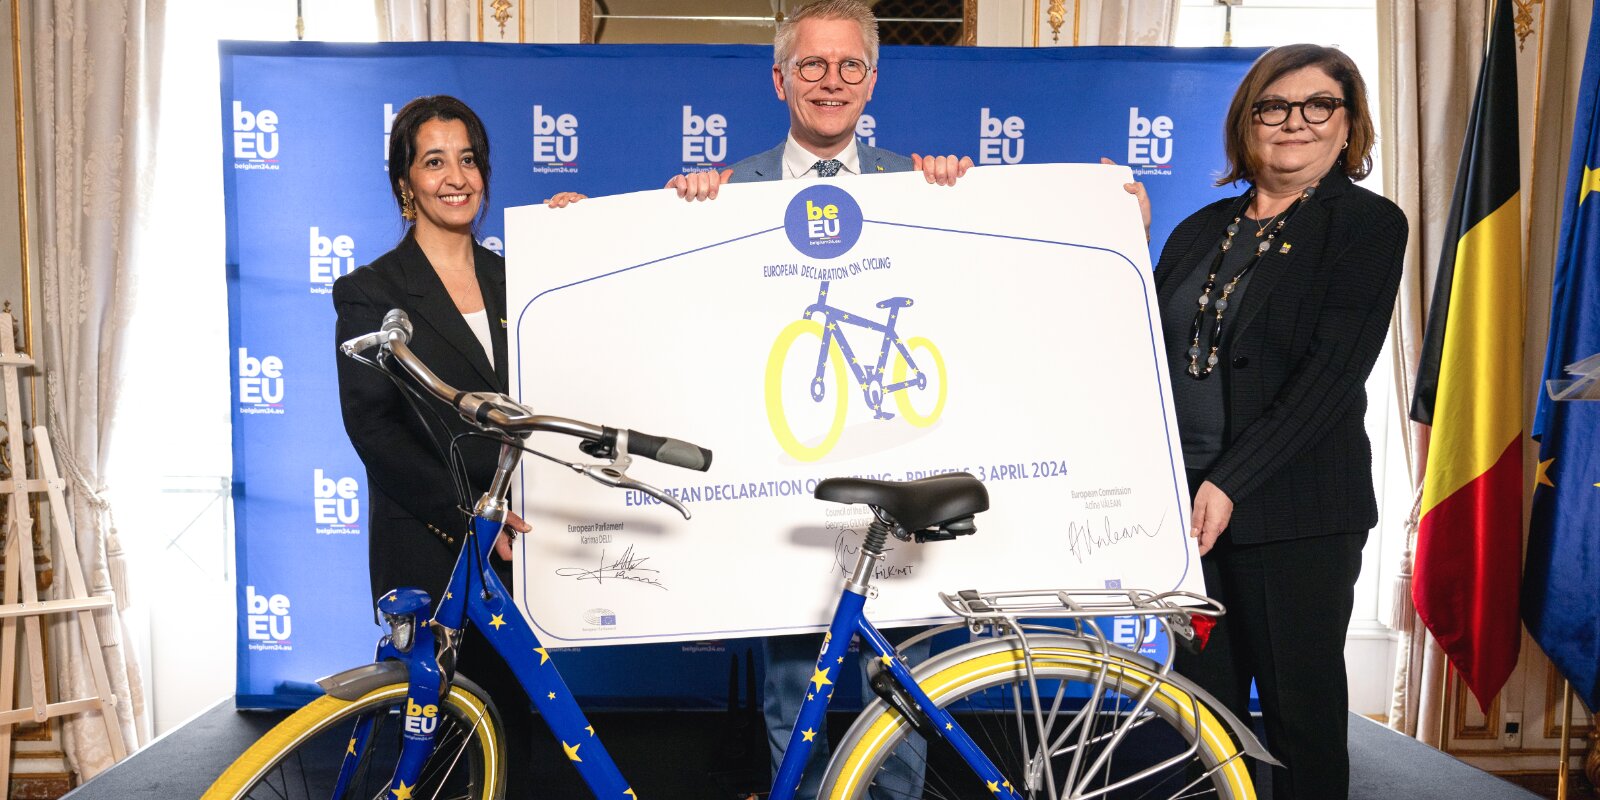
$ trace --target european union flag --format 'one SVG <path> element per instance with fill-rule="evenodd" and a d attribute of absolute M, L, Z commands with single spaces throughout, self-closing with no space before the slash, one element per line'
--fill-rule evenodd
<path fill-rule="evenodd" d="M 1527 629 L 1592 712 L 1600 708 L 1600 402 L 1589 400 L 1555 401 L 1541 391 L 1532 433 L 1541 443 L 1529 541 L 1525 565 L 1522 608 Z M 1600 25 L 1591 26 L 1584 65 L 1553 285 L 1548 347 L 1544 369 L 1545 382 L 1569 377 L 1565 367 L 1600 351 L 1600 191 L 1600 109 Z"/>

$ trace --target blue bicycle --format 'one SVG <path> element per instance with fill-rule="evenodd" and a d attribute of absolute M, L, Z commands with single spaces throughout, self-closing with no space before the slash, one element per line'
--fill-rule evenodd
<path fill-rule="evenodd" d="M 916 427 L 930 427 L 943 412 L 948 390 L 942 353 L 924 337 L 902 338 L 895 328 L 900 311 L 915 304 L 909 297 L 893 297 L 877 302 L 876 308 L 888 311 L 886 320 L 881 323 L 839 309 L 828 302 L 829 281 L 821 281 L 816 302 L 808 306 L 800 319 L 787 325 L 779 334 L 770 351 L 764 381 L 764 395 L 770 428 L 784 451 L 799 461 L 815 461 L 833 449 L 843 432 L 852 382 L 877 420 L 891 420 L 896 416 L 884 407 L 891 394 L 899 415 Z M 880 334 L 876 355 L 852 348 L 845 332 L 851 326 Z M 803 380 L 808 388 L 804 396 L 794 388 Z M 808 355 L 813 338 L 819 343 L 814 357 Z M 920 366 L 913 351 L 920 351 L 925 362 Z"/>
<path fill-rule="evenodd" d="M 969 475 L 955 474 L 902 483 L 829 478 L 815 490 L 821 501 L 866 504 L 875 516 L 843 589 L 770 799 L 792 798 L 854 637 L 877 657 L 869 682 L 877 696 L 849 729 L 826 770 L 823 798 L 879 797 L 875 778 L 890 760 L 926 752 L 930 758 L 908 766 L 926 779 L 922 796 L 944 798 L 1255 797 L 1245 756 L 1271 760 L 1246 727 L 1169 666 L 1108 643 L 1096 620 L 1119 614 L 1183 639 L 1192 636 L 1191 615 L 1219 616 L 1222 607 L 1197 595 L 1132 591 L 959 593 L 940 596 L 959 622 L 923 634 L 968 627 L 974 639 L 911 669 L 862 612 L 888 539 L 933 543 L 975 533 L 974 516 L 989 507 L 984 485 Z M 461 393 L 437 379 L 408 349 L 409 325 L 398 310 L 386 318 L 383 330 L 345 343 L 340 350 L 388 372 L 397 365 L 414 383 L 502 442 L 497 471 L 479 502 L 448 586 L 437 603 L 417 588 L 390 591 L 377 602 L 386 627 L 374 662 L 320 680 L 325 694 L 268 731 L 217 779 L 204 798 L 353 798 L 490 800 L 504 795 L 506 756 L 498 714 L 492 698 L 452 668 L 465 625 L 477 625 L 511 669 L 596 798 L 638 798 L 576 703 L 548 654 L 492 569 L 482 568 L 501 529 L 512 473 L 525 450 L 561 463 L 607 486 L 645 492 L 689 517 L 676 499 L 627 475 L 632 454 L 691 469 L 708 469 L 712 453 L 686 442 L 535 413 L 501 393 Z M 581 451 L 604 463 L 576 464 L 525 447 L 535 431 L 578 437 Z M 899 747 L 909 739 L 925 739 L 926 747 Z M 358 355 L 379 346 L 376 362 Z"/>

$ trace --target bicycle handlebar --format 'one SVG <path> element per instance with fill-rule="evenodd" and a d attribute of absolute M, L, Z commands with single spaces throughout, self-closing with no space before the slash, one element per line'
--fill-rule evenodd
<path fill-rule="evenodd" d="M 402 309 L 393 309 L 385 315 L 380 331 L 354 338 L 339 345 L 341 352 L 352 357 L 376 345 L 391 356 L 430 394 L 454 408 L 463 418 L 477 426 L 510 434 L 541 432 L 560 433 L 600 444 L 603 449 L 614 448 L 620 430 L 577 420 L 533 413 L 531 409 L 503 394 L 494 392 L 464 392 L 443 381 L 410 350 L 408 344 L 414 328 Z M 626 440 L 628 453 L 679 467 L 701 471 L 709 470 L 713 451 L 682 440 L 628 431 Z"/>
<path fill-rule="evenodd" d="M 688 442 L 668 437 L 660 437 L 632 430 L 627 438 L 628 453 L 680 467 L 700 471 L 708 471 L 712 458 L 711 451 Z"/>

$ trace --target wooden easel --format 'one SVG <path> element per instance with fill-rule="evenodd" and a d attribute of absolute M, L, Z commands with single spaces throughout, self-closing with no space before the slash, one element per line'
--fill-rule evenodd
<path fill-rule="evenodd" d="M 5 795 L 10 787 L 12 726 L 22 722 L 43 722 L 52 717 L 91 711 L 101 712 L 115 761 L 127 755 L 104 661 L 94 612 L 113 607 L 112 598 L 90 596 L 85 585 L 64 495 L 65 483 L 58 473 L 49 437 L 43 425 L 33 428 L 38 478 L 28 478 L 17 369 L 34 365 L 32 358 L 16 351 L 11 313 L 0 312 L 0 376 L 5 402 L 6 451 L 12 467 L 12 479 L 0 481 L 0 494 L 10 496 L 4 529 L 4 592 L 0 610 L 0 797 Z M 77 613 L 86 662 L 90 665 L 96 696 L 48 703 L 40 619 L 43 615 Z M 59 558 L 56 563 L 66 579 L 64 598 L 39 601 L 35 573 L 30 496 L 37 493 L 47 494 Z M 22 621 L 25 654 L 28 659 L 32 706 L 15 708 L 17 681 L 17 626 Z"/>

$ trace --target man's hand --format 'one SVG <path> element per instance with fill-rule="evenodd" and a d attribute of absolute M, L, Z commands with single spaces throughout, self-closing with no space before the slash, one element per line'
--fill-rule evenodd
<path fill-rule="evenodd" d="M 1198 553 L 1204 555 L 1210 551 L 1220 536 L 1227 527 L 1235 504 L 1223 491 L 1210 481 L 1205 481 L 1197 491 L 1191 516 L 1191 525 L 1190 536 L 1198 540 Z"/>
<path fill-rule="evenodd" d="M 1143 224 L 1147 239 L 1149 242 L 1152 218 L 1151 205 L 1144 184 L 1138 181 L 1123 184 L 1124 190 L 1136 197 L 1140 211 Z M 1103 156 L 1099 162 L 1106 165 L 1116 165 L 1114 161 Z"/>
<path fill-rule="evenodd" d="M 912 157 L 914 170 L 922 172 L 928 183 L 944 186 L 951 186 L 973 166 L 973 161 L 968 157 L 959 157 L 952 155 L 923 157 L 913 152 Z"/>
<path fill-rule="evenodd" d="M 587 195 L 576 192 L 559 192 L 543 202 L 546 206 L 552 208 L 563 208 L 572 203 L 587 199 Z"/>
<path fill-rule="evenodd" d="M 728 182 L 732 174 L 732 168 L 720 171 L 710 170 L 694 172 L 675 176 L 667 182 L 664 188 L 674 189 L 678 197 L 690 201 L 695 201 L 715 199 L 721 185 Z"/>
<path fill-rule="evenodd" d="M 504 525 L 494 545 L 494 551 L 504 561 L 511 561 L 513 557 L 512 544 L 518 535 L 531 531 L 531 526 L 508 508 Z"/>

